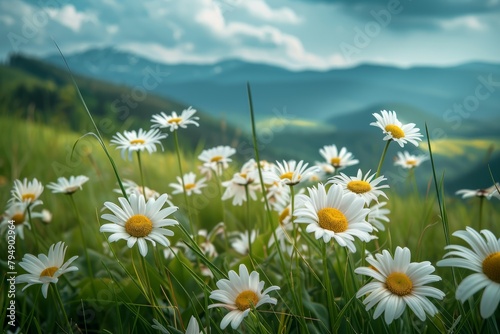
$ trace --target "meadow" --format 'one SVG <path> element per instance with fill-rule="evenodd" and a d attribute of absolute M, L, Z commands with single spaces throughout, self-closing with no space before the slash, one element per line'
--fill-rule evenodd
<path fill-rule="evenodd" d="M 79 269 L 61 275 L 57 283 L 50 285 L 45 299 L 38 283 L 22 291 L 25 284 L 16 284 L 15 303 L 15 327 L 9 325 L 9 305 L 7 273 L 1 284 L 1 327 L 6 331 L 22 333 L 237 333 L 499 333 L 497 305 L 488 305 L 494 312 L 485 318 L 480 310 L 482 289 L 462 303 L 456 299 L 457 286 L 473 271 L 469 269 L 435 265 L 447 254 L 446 245 L 469 245 L 452 234 L 467 227 L 477 230 L 487 229 L 497 236 L 500 213 L 498 196 L 465 199 L 444 192 L 446 173 L 430 162 L 408 170 L 407 181 L 395 184 L 390 178 L 379 183 L 390 187 L 380 189 L 386 196 L 360 206 L 364 221 L 369 214 L 380 215 L 377 231 L 370 227 L 370 240 L 362 241 L 366 232 L 353 232 L 352 249 L 342 246 L 342 240 L 333 238 L 327 242 L 308 230 L 305 201 L 312 197 L 307 188 L 319 190 L 320 184 L 337 189 L 327 181 L 335 175 L 356 176 L 358 169 L 375 174 L 377 166 L 365 165 L 363 161 L 330 174 L 292 180 L 293 171 L 282 170 L 276 182 L 266 180 L 263 173 L 277 170 L 260 161 L 258 146 L 245 161 L 237 154 L 227 164 L 215 163 L 215 169 L 198 169 L 204 164 L 198 157 L 209 148 L 200 143 L 194 150 L 182 145 L 191 133 L 203 128 L 203 118 L 198 119 L 199 128 L 193 124 L 171 131 L 160 129 L 169 136 L 161 140 L 165 149 L 149 154 L 146 150 L 128 160 L 106 138 L 45 125 L 28 119 L 17 119 L 3 116 L 0 122 L 2 160 L 0 167 L 0 201 L 7 207 L 15 179 L 37 179 L 46 187 L 40 197 L 44 203 L 32 208 L 35 213 L 47 208 L 52 214 L 50 223 L 34 216 L 29 218 L 31 229 L 24 227 L 24 240 L 16 235 L 15 250 L 16 273 L 20 275 L 27 272 L 18 265 L 26 254 L 47 254 L 50 246 L 61 241 L 67 246 L 65 260 L 78 256 L 71 264 Z M 101 227 L 111 221 L 102 216 L 111 213 L 106 202 L 119 204 L 118 197 L 131 198 L 133 192 L 120 189 L 119 181 L 135 181 L 139 194 L 148 188 L 157 192 L 152 198 L 168 193 L 168 200 L 161 208 L 178 207 L 167 217 L 179 223 L 165 227 L 174 235 L 167 235 L 169 246 L 147 242 L 147 256 L 135 244 L 131 249 L 123 239 L 110 242 L 110 231 L 100 232 Z M 378 253 L 394 256 L 398 246 L 411 251 L 411 262 L 422 263 L 424 283 L 442 292 L 442 298 L 428 297 L 436 312 L 421 298 L 411 304 L 420 311 L 418 315 L 408 306 L 399 314 L 403 297 L 418 293 L 416 286 L 414 292 L 395 292 L 383 308 L 366 310 L 363 301 L 367 296 L 356 296 L 362 287 L 377 280 L 363 274 L 380 272 L 372 261 Z M 84 175 L 90 179 L 72 194 L 52 193 L 46 186 L 57 178 Z M 198 192 L 188 193 L 188 181 L 178 182 L 181 173 L 193 172 L 198 180 L 204 176 L 206 180 Z M 232 294 L 238 298 L 224 307 L 209 307 L 221 301 L 221 291 L 232 284 L 220 284 L 221 280 L 228 279 L 234 284 Z M 242 287 L 236 276 L 244 277 L 240 264 L 260 275 L 250 274 L 250 286 Z M 234 205 L 233 196 L 222 200 L 227 189 L 232 186 L 243 199 L 241 205 Z M 288 195 L 280 199 L 269 195 L 271 186 L 281 184 Z M 414 182 L 417 173 L 429 179 L 426 191 L 419 191 Z M 492 284 L 500 284 L 498 258 L 489 273 Z M 230 310 L 242 323 L 221 323 Z M 386 202 L 386 213 L 368 210 L 377 202 Z M 359 204 L 359 198 L 351 195 L 343 206 Z M 8 272 L 6 256 L 2 255 L 2 272 Z M 8 244 L 1 242 L 1 254 L 8 254 Z M 386 145 L 381 132 L 379 156 Z M 421 147 L 428 145 L 423 126 Z M 392 163 L 392 157 L 387 157 L 380 170 Z M 175 194 L 171 183 L 177 183 L 181 191 Z M 376 119 L 365 119 L 367 129 Z M 492 183 L 500 177 L 492 170 Z M 234 182 L 235 177 L 243 178 L 243 183 Z M 392 311 L 394 319 L 383 318 Z M 109 157 L 100 144 L 100 140 L 109 152 Z M 243 299 L 243 292 L 252 295 L 247 299 Z M 285 164 L 277 157 L 273 163 Z M 281 240 L 270 244 L 270 238 Z"/>

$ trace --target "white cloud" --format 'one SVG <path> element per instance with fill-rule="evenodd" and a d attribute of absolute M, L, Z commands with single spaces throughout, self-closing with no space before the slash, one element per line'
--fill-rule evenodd
<path fill-rule="evenodd" d="M 73 31 L 76 32 L 80 31 L 82 24 L 87 22 L 96 23 L 98 22 L 97 18 L 94 14 L 90 13 L 78 12 L 73 5 L 65 5 L 60 8 L 47 8 L 45 9 L 49 15 L 52 19 L 69 28 Z"/>
<path fill-rule="evenodd" d="M 321 69 L 350 66 L 358 63 L 375 61 L 392 64 L 441 64 L 478 60 L 498 61 L 499 45 L 496 41 L 499 24 L 497 13 L 476 15 L 470 14 L 450 19 L 428 19 L 433 28 L 437 25 L 442 29 L 424 29 L 417 31 L 384 32 L 374 38 L 368 47 L 362 49 L 355 62 L 347 63 L 339 53 L 339 43 L 345 40 L 352 40 L 352 27 L 359 26 L 364 23 L 329 4 L 301 1 L 276 0 L 150 0 L 143 2 L 132 0 L 90 0 L 73 5 L 68 2 L 60 2 L 60 7 L 47 5 L 43 8 L 26 0 L 19 0 L 16 6 L 11 6 L 8 1 L 0 1 L 0 32 L 5 36 L 10 33 L 22 37 L 15 42 L 0 44 L 0 59 L 15 50 L 40 55 L 55 52 L 51 38 L 55 39 L 63 52 L 83 51 L 87 48 L 114 46 L 160 61 L 174 63 L 210 63 L 230 58 L 236 58 L 282 66 L 292 69 Z M 463 46 L 464 42 L 474 46 L 460 53 L 449 51 L 436 54 L 434 45 L 447 45 L 446 50 L 453 50 Z"/>
<path fill-rule="evenodd" d="M 15 19 L 10 16 L 6 15 L 1 15 L 0 18 L 0 22 L 6 25 L 7 26 L 11 26 L 15 23 Z"/>
<path fill-rule="evenodd" d="M 278 9 L 274 9 L 269 6 L 264 0 L 256 0 L 248 1 L 240 0 L 237 5 L 238 6 L 247 10 L 249 14 L 257 18 L 277 23 L 285 23 L 296 24 L 301 22 L 301 18 L 291 9 L 287 7 L 283 7 Z"/>
<path fill-rule="evenodd" d="M 117 48 L 121 50 L 130 52 L 158 62 L 171 64 L 184 63 L 199 64 L 212 63 L 221 59 L 215 56 L 204 54 L 203 53 L 199 54 L 193 52 L 194 45 L 190 43 L 184 43 L 172 48 L 169 48 L 157 43 L 152 43 L 131 42 L 120 44 Z"/>
<path fill-rule="evenodd" d="M 108 34 L 115 34 L 119 32 L 119 26 L 117 25 L 108 25 L 107 27 L 106 25 L 106 30 Z"/>
<path fill-rule="evenodd" d="M 441 27 L 447 30 L 452 30 L 457 29 L 464 28 L 468 30 L 483 31 L 488 28 L 481 22 L 477 16 L 467 15 L 469 16 L 464 16 L 446 20 L 442 20 L 440 23 Z"/>

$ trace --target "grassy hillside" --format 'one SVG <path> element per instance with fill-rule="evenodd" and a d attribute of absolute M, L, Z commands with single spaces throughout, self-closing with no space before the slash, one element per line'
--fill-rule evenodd
<path fill-rule="evenodd" d="M 0 83 L 2 87 L 0 94 L 0 115 L 14 118 L 27 119 L 83 133 L 94 130 L 75 89 L 70 76 L 67 71 L 32 58 L 21 56 L 11 56 L 8 65 L 0 65 Z M 146 72 L 142 81 L 131 87 L 113 84 L 80 76 L 74 76 L 84 99 L 103 135 L 110 138 L 115 132 L 142 128 L 147 129 L 151 126 L 151 116 L 163 111 L 169 114 L 173 111 L 180 112 L 188 106 L 156 95 L 148 88 L 165 79 L 148 72 Z M 234 145 L 243 139 L 239 130 L 209 116 L 201 111 L 197 113 L 204 125 L 182 140 L 192 149 L 201 143 L 208 146 L 225 144 Z"/>

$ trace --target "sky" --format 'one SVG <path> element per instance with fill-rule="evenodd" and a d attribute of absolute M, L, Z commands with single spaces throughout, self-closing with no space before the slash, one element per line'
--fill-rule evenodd
<path fill-rule="evenodd" d="M 18 0 L 0 0 L 0 60 L 5 61 L 9 54 L 21 52 L 30 55 L 43 56 L 57 52 L 54 40 L 65 55 L 94 48 L 110 47 L 138 54 L 155 61 L 170 63 L 213 63 L 227 59 L 237 59 L 280 66 L 294 70 L 312 69 L 321 70 L 356 66 L 362 63 L 375 63 L 401 67 L 426 65 L 437 66 L 450 66 L 473 61 L 500 62 L 500 0 L 188 0 L 95 0 L 83 1 L 49 0 L 26 1 Z"/>

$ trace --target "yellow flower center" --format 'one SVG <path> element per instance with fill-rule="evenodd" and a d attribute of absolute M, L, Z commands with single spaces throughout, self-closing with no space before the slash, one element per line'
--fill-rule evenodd
<path fill-rule="evenodd" d="M 213 162 L 218 162 L 222 160 L 223 158 L 223 156 L 218 155 L 213 157 L 212 157 L 210 161 Z"/>
<path fill-rule="evenodd" d="M 45 269 L 41 272 L 40 277 L 53 277 L 54 273 L 60 268 L 53 266 L 55 267 L 50 267 Z"/>
<path fill-rule="evenodd" d="M 143 144 L 145 143 L 145 140 L 141 139 L 134 139 L 130 141 L 131 146 L 132 145 L 136 145 Z"/>
<path fill-rule="evenodd" d="M 341 159 L 338 157 L 333 157 L 333 159 L 332 157 L 330 161 L 331 165 L 332 165 L 336 167 L 340 166 Z"/>
<path fill-rule="evenodd" d="M 137 238 L 144 237 L 150 234 L 153 228 L 152 222 L 149 218 L 141 214 L 137 214 L 132 216 L 126 221 L 125 225 L 125 229 L 128 234 L 132 236 Z"/>
<path fill-rule="evenodd" d="M 497 252 L 490 254 L 483 260 L 482 265 L 482 269 L 484 274 L 491 280 L 497 283 L 500 283 L 500 252 Z"/>
<path fill-rule="evenodd" d="M 285 172 L 287 173 L 283 173 L 280 177 L 280 179 L 289 179 L 291 180 L 293 176 L 294 173 L 292 172 Z M 299 177 L 300 179 L 300 176 Z"/>
<path fill-rule="evenodd" d="M 27 193 L 22 195 L 22 200 L 25 201 L 34 201 L 36 197 L 35 194 L 31 193 Z"/>
<path fill-rule="evenodd" d="M 176 118 L 172 118 L 167 121 L 167 122 L 171 124 L 174 123 L 179 124 L 182 120 L 182 118 L 178 117 L 174 117 Z"/>
<path fill-rule="evenodd" d="M 13 224 L 17 226 L 23 223 L 25 219 L 25 217 L 23 213 L 15 213 L 11 218 L 14 222 Z"/>
<path fill-rule="evenodd" d="M 188 183 L 186 184 L 185 185 L 185 190 L 190 190 L 196 187 L 196 184 L 194 183 Z"/>
<path fill-rule="evenodd" d="M 336 233 L 340 233 L 346 231 L 348 227 L 348 221 L 344 214 L 340 210 L 333 208 L 324 208 L 319 210 L 317 214 L 319 221 L 319 225 L 324 229 L 332 231 Z"/>
<path fill-rule="evenodd" d="M 244 311 L 252 306 L 254 306 L 258 303 L 259 299 L 257 295 L 254 291 L 249 290 L 245 290 L 238 294 L 236 298 L 235 303 L 236 307 L 241 311 Z"/>
<path fill-rule="evenodd" d="M 413 285 L 411 280 L 406 274 L 398 272 L 393 272 L 387 277 L 386 282 L 386 287 L 390 292 L 399 296 L 404 296 L 410 294 L 412 290 Z"/>
<path fill-rule="evenodd" d="M 391 133 L 391 134 L 394 138 L 399 139 L 405 137 L 405 134 L 403 130 L 398 126 L 393 124 L 390 124 L 385 127 L 385 129 L 386 131 Z"/>
<path fill-rule="evenodd" d="M 289 207 L 287 207 L 280 213 L 279 218 L 279 222 L 282 226 L 284 224 L 284 220 L 289 216 L 290 212 L 290 211 Z"/>
<path fill-rule="evenodd" d="M 412 166 L 416 166 L 417 162 L 415 159 L 408 159 L 406 162 L 406 164 Z"/>
<path fill-rule="evenodd" d="M 371 186 L 369 182 L 364 181 L 360 180 L 355 180 L 357 181 L 350 181 L 347 185 L 347 189 L 355 193 L 360 194 L 368 192 L 371 190 Z"/>
<path fill-rule="evenodd" d="M 247 175 L 246 173 L 240 173 L 240 175 L 241 177 L 246 179 Z"/>

